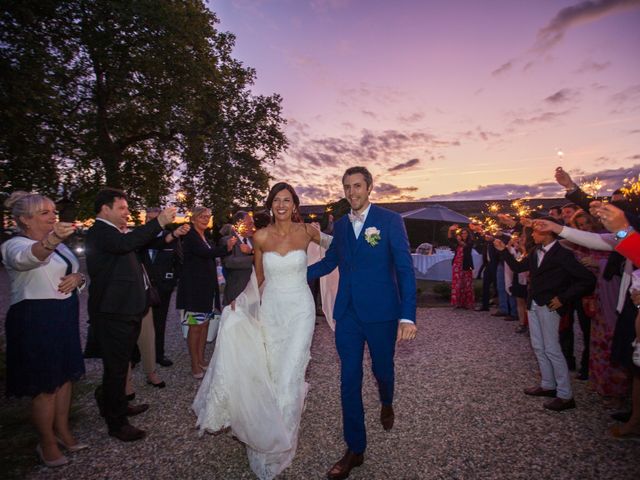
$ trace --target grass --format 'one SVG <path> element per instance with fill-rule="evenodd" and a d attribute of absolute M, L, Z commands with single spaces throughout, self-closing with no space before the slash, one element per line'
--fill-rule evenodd
<path fill-rule="evenodd" d="M 417 301 L 418 307 L 427 307 L 431 308 L 444 307 L 448 307 L 450 298 L 451 286 L 451 282 L 417 279 Z M 474 292 L 476 301 L 481 299 L 482 292 L 482 280 L 474 279 Z"/>

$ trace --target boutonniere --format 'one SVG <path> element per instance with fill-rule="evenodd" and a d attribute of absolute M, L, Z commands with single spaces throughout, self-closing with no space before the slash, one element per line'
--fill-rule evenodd
<path fill-rule="evenodd" d="M 364 232 L 367 243 L 373 247 L 377 245 L 380 240 L 380 230 L 375 227 L 368 227 Z"/>

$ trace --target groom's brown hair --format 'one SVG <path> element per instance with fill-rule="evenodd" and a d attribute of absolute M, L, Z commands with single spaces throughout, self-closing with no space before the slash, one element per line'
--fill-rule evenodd
<path fill-rule="evenodd" d="M 346 170 L 343 176 L 342 180 L 343 184 L 346 177 L 354 174 L 358 174 L 358 173 L 363 175 L 368 188 L 372 185 L 373 181 L 372 175 L 366 167 L 358 166 L 354 166 L 356 167 L 351 167 Z"/>

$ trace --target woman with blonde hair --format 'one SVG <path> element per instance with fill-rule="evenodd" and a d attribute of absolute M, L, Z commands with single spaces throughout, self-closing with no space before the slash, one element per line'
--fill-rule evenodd
<path fill-rule="evenodd" d="M 43 463 L 49 467 L 59 467 L 70 461 L 60 452 L 59 445 L 72 453 L 88 446 L 77 442 L 70 430 L 68 420 L 71 401 L 71 382 L 78 380 L 85 372 L 80 342 L 78 297 L 77 292 L 85 283 L 85 276 L 78 272 L 80 262 L 62 242 L 74 232 L 73 224 L 57 221 L 56 205 L 48 198 L 39 194 L 16 191 L 5 202 L 5 207 L 10 211 L 19 233 L 1 245 L 2 256 L 10 281 L 10 307 L 6 317 L 7 369 L 7 396 L 32 396 L 32 420 L 38 432 L 39 440 L 36 450 Z"/>
<path fill-rule="evenodd" d="M 215 311 L 221 309 L 217 272 L 216 258 L 228 255 L 237 241 L 237 237 L 231 237 L 225 246 L 220 247 L 212 246 L 204 235 L 209 226 L 212 214 L 209 208 L 199 206 L 192 209 L 191 222 L 191 229 L 182 239 L 183 255 L 183 262 L 181 274 L 177 289 L 176 308 L 182 311 L 182 324 L 188 326 L 187 342 L 191 360 L 191 371 L 193 378 L 202 379 L 207 365 L 204 359 L 204 353 L 207 337 L 209 322 Z"/>

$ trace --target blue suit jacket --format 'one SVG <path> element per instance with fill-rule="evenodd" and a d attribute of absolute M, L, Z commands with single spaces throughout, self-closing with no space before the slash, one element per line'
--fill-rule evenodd
<path fill-rule="evenodd" d="M 308 268 L 308 280 L 326 275 L 338 267 L 340 275 L 338 291 L 334 309 L 334 316 L 338 322 L 351 302 L 362 322 L 368 323 L 392 321 L 407 319 L 415 322 L 416 312 L 416 284 L 410 249 L 404 224 L 400 215 L 372 204 L 359 237 L 355 238 L 352 225 L 346 215 L 334 225 L 334 238 L 324 258 Z M 365 241 L 365 230 L 370 227 L 376 227 L 380 232 L 380 241 L 376 246 L 372 246 Z"/>

